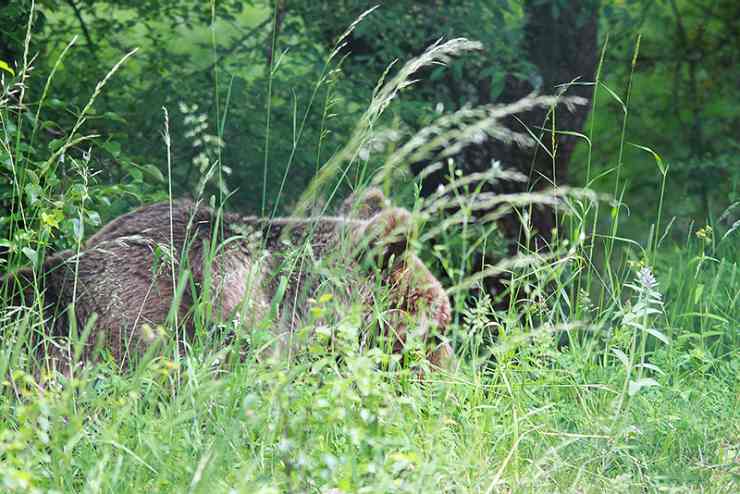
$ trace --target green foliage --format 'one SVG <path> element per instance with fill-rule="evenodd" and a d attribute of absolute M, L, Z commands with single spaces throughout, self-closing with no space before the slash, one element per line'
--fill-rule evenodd
<path fill-rule="evenodd" d="M 373 79 L 393 60 L 404 60 L 440 39 L 463 37 L 480 41 L 483 46 L 480 54 L 455 59 L 444 65 L 432 67 L 420 74 L 420 84 L 405 100 L 402 110 L 406 118 L 428 116 L 430 104 L 439 102 L 449 108 L 458 108 L 464 105 L 495 101 L 502 88 L 505 75 L 516 72 L 523 78 L 531 69 L 520 53 L 522 15 L 519 2 L 468 0 L 453 2 L 416 2 L 403 0 L 385 5 L 362 22 L 347 40 L 345 50 L 351 54 L 346 66 L 352 80 L 362 91 L 363 80 Z M 290 8 L 302 18 L 301 28 L 326 44 L 334 43 L 349 24 L 368 7 L 368 3 L 361 0 L 347 1 L 305 2 Z M 481 81 L 489 82 L 488 87 L 480 88 Z"/>
<path fill-rule="evenodd" d="M 626 148 L 622 156 L 619 152 L 620 138 L 618 134 L 603 132 L 625 116 L 623 89 L 631 79 L 633 88 L 626 127 L 626 141 L 649 145 L 662 156 L 671 171 L 665 194 L 680 199 L 667 202 L 665 212 L 668 218 L 677 217 L 674 240 L 680 243 L 687 234 L 691 220 L 701 221 L 719 216 L 724 209 L 737 200 L 740 181 L 740 166 L 736 131 L 740 110 L 735 102 L 740 81 L 740 72 L 737 68 L 737 43 L 727 41 L 737 37 L 736 20 L 739 14 L 737 1 L 687 1 L 674 0 L 666 2 L 638 2 L 639 8 L 621 8 L 612 16 L 606 32 L 610 35 L 601 82 L 619 95 L 620 101 L 603 88 L 597 94 L 597 109 L 587 127 L 594 129 L 592 150 L 596 158 L 588 178 L 586 166 L 572 166 L 577 181 L 600 177 L 589 185 L 600 190 L 614 191 L 616 177 L 620 175 L 628 187 L 626 202 L 642 206 L 631 211 L 630 233 L 637 233 L 654 214 L 657 208 L 655 197 L 661 178 L 651 161 L 651 157 L 634 148 Z M 576 163 L 585 161 L 582 154 L 574 159 Z M 635 55 L 634 73 L 630 62 Z"/>
<path fill-rule="evenodd" d="M 86 133 L 85 123 L 99 117 L 91 110 L 106 80 L 91 94 L 82 110 L 77 112 L 68 134 L 58 131 L 61 124 L 53 120 L 55 109 L 66 108 L 65 103 L 50 96 L 49 90 L 58 66 L 62 64 L 67 51 L 65 50 L 59 57 L 43 85 L 35 84 L 30 65 L 20 68 L 14 78 L 4 78 L 0 98 L 0 126 L 2 133 L 0 144 L 0 204 L 5 212 L 0 219 L 0 247 L 4 255 L 0 262 L 7 265 L 13 258 L 24 257 L 20 262 L 38 266 L 46 249 L 59 250 L 80 245 L 85 235 L 86 227 L 93 229 L 101 225 L 100 209 L 111 211 L 113 202 L 127 195 L 143 199 L 156 197 L 149 186 L 142 171 L 148 169 L 120 156 L 120 147 L 116 142 L 99 140 L 97 134 Z M 91 158 L 93 150 L 103 149 L 118 160 L 121 172 L 127 181 L 121 184 L 96 183 L 93 179 L 96 171 L 92 169 Z M 114 66 L 107 77 L 112 77 L 119 66 Z M 36 95 L 34 87 L 42 88 Z M 106 162 L 102 158 L 98 164 Z"/>
<path fill-rule="evenodd" d="M 715 359 L 709 368 L 685 357 L 685 350 L 674 341 L 651 353 L 650 364 L 641 364 L 640 351 L 615 339 L 602 351 L 589 353 L 575 347 L 558 350 L 546 328 L 510 327 L 492 348 L 498 360 L 493 367 L 474 354 L 455 371 L 431 374 L 423 384 L 408 370 L 381 371 L 382 352 L 358 353 L 353 345 L 340 346 L 332 353 L 317 349 L 293 362 L 263 362 L 250 352 L 239 361 L 223 365 L 226 341 L 196 340 L 188 357 L 175 361 L 157 356 L 123 376 L 104 364 L 84 369 L 69 380 L 50 376 L 42 391 L 24 371 L 14 370 L 4 382 L 0 402 L 0 482 L 8 492 L 80 491 L 208 491 L 233 489 L 237 492 L 329 491 L 352 492 L 420 492 L 442 487 L 447 492 L 476 492 L 488 489 L 615 491 L 675 489 L 692 492 L 731 492 L 736 480 L 732 471 L 737 460 L 737 358 Z M 634 293 L 636 323 L 624 327 L 640 336 L 647 320 L 660 324 L 663 314 L 653 315 L 639 304 L 643 296 L 655 296 L 660 288 L 644 279 Z M 470 317 L 462 334 L 471 339 L 491 321 L 481 312 Z M 610 321 L 610 311 L 594 311 L 594 324 Z M 341 322 L 338 331 L 351 331 L 351 317 Z M 625 363 L 613 349 L 623 348 Z M 164 347 L 161 354 L 171 356 L 173 348 Z"/>
<path fill-rule="evenodd" d="M 90 128 L 110 140 L 91 156 L 91 166 L 100 182 L 118 184 L 140 177 L 152 184 L 152 165 L 165 174 L 166 158 L 161 145 L 163 106 L 171 114 L 172 156 L 176 157 L 172 171 L 173 186 L 178 195 L 193 195 L 202 168 L 214 168 L 224 181 L 214 180 L 209 190 L 236 190 L 235 202 L 244 208 L 263 209 L 263 183 L 253 178 L 266 176 L 267 205 L 283 207 L 276 192 L 287 175 L 291 177 L 284 187 L 287 196 L 295 196 L 305 186 L 326 153 L 332 153 L 331 129 L 342 124 L 333 122 L 329 112 L 334 75 L 321 77 L 327 54 L 314 48 L 277 54 L 272 68 L 261 58 L 270 37 L 270 13 L 265 1 L 247 10 L 240 1 L 204 3 L 142 0 L 121 2 L 36 2 L 37 34 L 32 38 L 30 52 L 38 72 L 48 73 L 66 44 L 76 35 L 79 39 L 54 78 L 53 92 L 62 103 L 47 109 L 47 117 L 58 132 L 71 127 L 102 73 L 132 49 L 139 48 L 126 69 L 108 83 L 106 91 L 95 102 Z M 193 129 L 186 119 L 195 115 L 179 110 L 195 108 L 206 127 L 199 132 L 219 138 L 218 149 L 190 136 Z M 323 149 L 300 145 L 305 133 L 310 142 L 327 141 Z M 21 63 L 22 45 L 13 38 L 15 63 Z M 38 93 L 44 81 L 28 81 Z M 269 103 L 270 126 L 266 125 L 266 109 Z M 295 40 L 300 46 L 307 45 L 306 38 Z M 203 156 L 208 156 L 208 167 L 204 167 Z M 209 28 L 212 23 L 219 36 Z"/>
<path fill-rule="evenodd" d="M 652 102 L 665 101 L 658 75 L 653 81 L 638 64 L 632 105 L 614 111 L 605 92 L 598 92 L 591 178 L 613 167 L 617 155 L 628 200 L 655 227 L 623 235 L 622 207 L 581 191 L 563 192 L 562 235 L 551 254 L 533 253 L 484 267 L 514 273 L 508 287 L 513 296 L 507 308 L 482 291 L 471 298 L 469 276 L 474 251 L 488 256 L 503 250 L 494 241 L 491 226 L 472 220 L 478 192 L 462 187 L 453 195 L 462 204 L 460 217 L 445 225 L 438 203 L 420 200 L 416 184 L 390 173 L 392 190 L 422 219 L 414 239 L 459 299 L 453 336 L 459 365 L 448 371 L 426 372 L 423 378 L 383 349 L 359 350 L 357 301 L 346 308 L 326 298 L 315 301 L 315 317 L 298 336 L 317 334 L 295 360 L 265 361 L 255 350 L 267 335 L 257 330 L 236 342 L 230 325 L 209 325 L 204 303 L 195 307 L 198 326 L 187 352 L 170 339 L 124 373 L 105 359 L 74 370 L 71 375 L 44 374 L 35 366 L 31 334 L 44 331 L 36 311 L 16 308 L 3 287 L 0 293 L 0 489 L 10 492 L 733 492 L 737 490 L 738 437 L 738 327 L 740 327 L 737 204 L 699 228 L 666 219 L 682 206 L 674 187 L 691 192 L 695 163 L 707 163 L 705 189 L 722 196 L 720 203 L 737 200 L 732 154 L 725 126 L 736 117 L 731 108 L 703 128 L 714 155 L 695 154 L 693 146 L 677 136 L 686 129 L 671 119 L 659 118 Z M 329 31 L 335 38 L 335 18 L 310 6 L 282 26 L 289 52 L 279 43 L 271 68 L 259 56 L 265 39 L 245 38 L 251 64 L 224 57 L 214 72 L 209 65 L 245 33 L 237 26 L 225 45 L 209 42 L 203 26 L 225 27 L 228 21 L 269 30 L 269 10 L 240 9 L 240 2 L 75 2 L 92 36 L 64 49 L 80 26 L 67 2 L 39 1 L 40 17 L 30 27 L 41 39 L 25 48 L 26 25 L 3 40 L 13 74 L 4 70 L 0 95 L 0 246 L 12 264 L 38 264 L 47 249 L 76 248 L 101 220 L 127 208 L 127 202 L 148 202 L 163 196 L 170 176 L 177 194 L 207 187 L 213 195 L 239 191 L 232 204 L 270 211 L 298 200 L 299 193 L 329 155 L 332 163 L 359 165 L 340 179 L 328 179 L 358 187 L 369 181 L 375 169 L 363 162 L 393 162 L 403 155 L 405 125 L 394 119 L 380 120 L 382 110 L 393 99 L 371 100 L 371 110 L 360 116 L 367 93 L 358 90 L 358 79 L 376 80 L 385 56 L 404 55 L 437 34 L 424 29 L 424 12 L 393 6 L 358 31 L 358 39 L 386 33 L 384 50 L 367 54 L 366 64 L 346 60 L 343 73 L 307 33 Z M 454 28 L 487 30 L 493 2 L 462 2 Z M 420 95 L 404 90 L 399 112 L 436 120 L 431 84 L 419 87 Z M 475 71 L 493 67 L 483 58 L 423 74 L 465 84 Z M 639 135 L 638 148 L 610 141 L 628 115 L 628 136 Z M 621 87 L 622 64 L 610 62 L 606 67 L 608 86 Z M 330 2 L 337 16 L 354 14 L 361 2 Z M 27 14 L 26 2 L 2 9 L 2 22 Z M 642 49 L 656 43 L 664 27 L 651 24 Z M 146 46 L 119 68 L 115 66 L 135 43 Z M 35 70 L 17 61 L 40 49 Z M 716 73 L 720 87 L 729 87 L 731 75 Z M 338 311 L 330 325 L 318 324 L 328 311 Z M 481 8 L 472 23 L 462 6 Z M 720 107 L 725 91 L 705 95 Z M 616 182 L 586 182 L 612 192 Z M 388 133 L 374 132 L 374 123 L 388 124 Z M 347 280 L 346 273 L 330 273 L 332 281 Z"/>

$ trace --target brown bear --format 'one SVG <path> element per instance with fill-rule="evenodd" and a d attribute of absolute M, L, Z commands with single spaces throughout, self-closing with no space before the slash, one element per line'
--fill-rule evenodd
<path fill-rule="evenodd" d="M 179 342 L 192 333 L 193 318 L 206 316 L 210 321 L 236 320 L 246 331 L 260 324 L 272 327 L 276 342 L 271 351 L 296 351 L 292 341 L 294 333 L 306 320 L 310 303 L 326 291 L 349 300 L 363 300 L 370 305 L 379 285 L 386 293 L 385 313 L 382 318 L 384 333 L 392 339 L 394 350 L 402 351 L 410 329 L 429 345 L 428 358 L 435 365 L 448 365 L 453 357 L 450 346 L 439 337 L 450 322 L 450 303 L 443 288 L 418 257 L 406 250 L 410 213 L 404 209 L 388 207 L 381 192 L 371 188 L 358 202 L 353 196 L 340 208 L 340 216 L 269 219 L 225 213 L 185 200 L 149 205 L 114 219 L 88 240 L 80 254 L 66 252 L 47 258 L 43 270 L 44 303 L 52 340 L 64 341 L 74 325 L 79 335 L 86 328 L 92 329 L 81 356 L 88 359 L 97 344 L 104 346 L 122 366 L 134 352 L 140 354 L 150 346 L 159 326 L 177 327 Z M 29 268 L 15 272 L 15 277 L 26 283 L 34 276 Z M 327 282 L 340 271 L 342 279 Z M 53 354 L 64 361 L 61 349 Z"/>

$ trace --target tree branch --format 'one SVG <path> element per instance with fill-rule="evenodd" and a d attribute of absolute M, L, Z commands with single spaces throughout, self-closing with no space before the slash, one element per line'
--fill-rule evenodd
<path fill-rule="evenodd" d="M 97 45 L 93 41 L 87 26 L 81 14 L 81 12 L 73 0 L 66 0 L 66 2 L 73 10 L 80 26 L 87 44 L 88 48 L 95 59 L 99 60 L 97 53 Z"/>
<path fill-rule="evenodd" d="M 230 47 L 218 56 L 218 58 L 203 71 L 210 72 L 216 68 L 225 58 L 231 55 L 236 51 L 250 38 L 272 21 L 272 18 L 268 18 L 247 32 Z"/>

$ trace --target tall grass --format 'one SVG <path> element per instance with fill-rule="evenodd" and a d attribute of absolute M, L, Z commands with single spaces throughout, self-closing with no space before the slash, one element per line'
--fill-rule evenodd
<path fill-rule="evenodd" d="M 73 375 L 35 375 L 31 334 L 45 331 L 38 288 L 33 310 L 17 307 L 6 285 L 0 305 L 0 487 L 8 492 L 563 492 L 736 492 L 740 430 L 737 378 L 740 281 L 738 277 L 737 232 L 725 236 L 719 224 L 689 232 L 684 246 L 662 245 L 659 211 L 655 230 L 638 239 L 620 238 L 618 221 L 602 226 L 598 211 L 601 198 L 587 190 L 560 188 L 557 192 L 496 196 L 470 192 L 470 178 L 457 177 L 443 191 L 412 205 L 417 229 L 412 244 L 423 247 L 436 238 L 434 256 L 445 273 L 460 313 L 452 334 L 459 360 L 455 368 L 427 374 L 422 382 L 409 367 L 388 365 L 396 357 L 380 349 L 360 349 L 354 343 L 361 323 L 355 311 L 329 299 L 311 301 L 317 311 L 336 310 L 340 316 L 331 328 L 310 328 L 346 336 L 331 352 L 314 340 L 293 361 L 264 361 L 257 350 L 264 332 L 252 331 L 245 349 L 229 339 L 234 327 L 210 323 L 205 304 L 196 304 L 196 337 L 185 354 L 167 342 L 124 372 L 106 359 L 79 368 Z M 49 205 L 59 201 L 76 202 L 78 250 L 84 237 L 85 198 L 92 194 L 89 156 L 78 159 L 71 150 L 94 136 L 77 134 L 84 129 L 86 110 L 64 140 L 40 159 L 25 152 L 19 108 L 26 108 L 25 87 L 33 56 L 15 78 L 3 80 L 0 114 L 2 152 L 9 157 L 16 186 L 12 212 L 23 209 L 24 224 L 11 224 L 9 263 L 40 262 L 54 224 Z M 562 100 L 535 95 L 511 107 L 466 108 L 419 132 L 388 157 L 385 168 L 366 180 L 393 186 L 407 161 L 446 146 L 452 155 L 456 144 L 481 135 L 535 144 L 499 125 L 502 116 L 535 105 L 552 105 Z M 497 214 L 534 203 L 557 205 L 569 223 L 568 231 L 552 253 L 531 253 L 487 267 L 483 274 L 471 277 L 464 271 L 474 252 L 490 241 Z M 319 172 L 297 212 L 307 212 L 320 194 L 333 195 L 335 185 L 378 132 L 377 119 L 419 67 L 478 46 L 464 39 L 435 44 L 388 79 L 390 68 L 346 144 Z M 78 196 L 47 187 L 31 202 L 22 175 L 69 164 L 77 171 Z M 511 272 L 512 305 L 502 311 L 486 293 L 470 300 L 469 289 L 478 286 L 482 275 Z M 495 168 L 474 180 L 517 180 L 518 175 Z M 473 222 L 473 210 L 505 206 L 483 221 Z M 170 125 L 164 124 L 165 148 L 170 158 Z M 98 84 L 89 107 L 119 64 Z M 443 216 L 452 204 L 458 212 Z M 35 114 L 44 111 L 42 97 Z M 66 344 L 78 345 L 82 335 Z"/>

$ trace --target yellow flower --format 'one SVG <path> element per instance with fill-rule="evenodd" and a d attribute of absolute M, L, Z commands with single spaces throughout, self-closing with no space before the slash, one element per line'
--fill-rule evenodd
<path fill-rule="evenodd" d="M 49 229 L 57 229 L 59 226 L 59 224 L 64 218 L 63 214 L 61 210 L 56 209 L 48 213 L 44 211 L 41 214 L 41 221 L 43 225 Z"/>
<path fill-rule="evenodd" d="M 711 226 L 707 225 L 695 232 L 696 237 L 705 241 L 706 242 L 710 242 L 712 238 L 713 230 Z"/>

